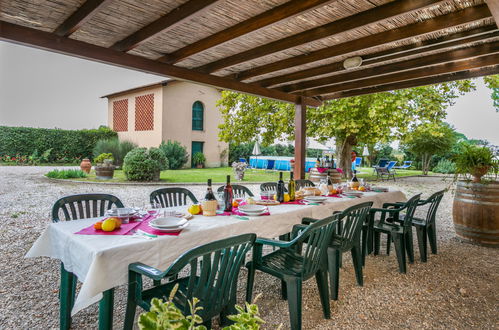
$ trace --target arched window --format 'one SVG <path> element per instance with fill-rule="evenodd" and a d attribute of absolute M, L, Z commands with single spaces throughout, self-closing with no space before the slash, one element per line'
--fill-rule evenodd
<path fill-rule="evenodd" d="M 192 130 L 196 130 L 201 131 L 204 129 L 204 108 L 203 104 L 199 101 L 195 101 L 192 107 Z"/>

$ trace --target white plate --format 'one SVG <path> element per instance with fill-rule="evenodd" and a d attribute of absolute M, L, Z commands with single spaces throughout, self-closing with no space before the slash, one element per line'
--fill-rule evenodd
<path fill-rule="evenodd" d="M 251 204 L 245 204 L 247 205 L 243 205 L 239 206 L 238 210 L 247 214 L 250 213 L 256 213 L 260 214 L 266 211 L 266 207 L 261 205 Z"/>
<path fill-rule="evenodd" d="M 311 202 L 322 202 L 326 200 L 328 198 L 321 196 L 305 196 L 304 199 Z"/>
<path fill-rule="evenodd" d="M 155 227 L 156 228 L 165 228 L 163 229 L 177 228 L 183 226 L 187 221 L 188 220 L 176 217 L 164 217 L 162 218 L 158 218 L 150 221 L 149 223 L 150 225 Z"/>
<path fill-rule="evenodd" d="M 247 212 L 243 211 L 240 211 L 240 212 L 249 216 L 258 216 L 262 214 L 267 212 L 267 210 L 262 210 L 264 211 L 253 212 L 245 211 Z"/>
<path fill-rule="evenodd" d="M 370 190 L 375 191 L 388 192 L 389 190 L 389 188 L 385 187 L 374 186 L 370 188 L 372 189 Z"/>
<path fill-rule="evenodd" d="M 363 193 L 361 192 L 344 192 L 343 195 L 348 196 L 352 196 L 359 197 L 363 196 Z"/>
<path fill-rule="evenodd" d="M 159 231 L 162 232 L 168 233 L 177 232 L 185 228 L 189 225 L 189 222 L 186 222 L 186 223 L 178 227 L 174 228 L 168 228 L 156 227 L 150 224 L 149 222 L 149 226 L 154 229 Z"/>

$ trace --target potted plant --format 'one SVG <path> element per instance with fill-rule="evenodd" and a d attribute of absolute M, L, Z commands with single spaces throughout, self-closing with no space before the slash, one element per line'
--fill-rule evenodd
<path fill-rule="evenodd" d="M 457 179 L 460 174 L 464 176 L 465 180 L 457 181 L 456 190 L 453 205 L 453 218 L 456 234 L 460 237 L 473 242 L 484 245 L 488 245 L 499 246 L 499 182 L 490 179 L 484 180 L 481 178 L 488 173 L 493 173 L 497 178 L 498 166 L 498 160 L 489 148 L 466 144 L 462 146 L 460 152 L 455 156 L 456 172 L 455 178 Z M 473 180 L 468 180 L 470 175 Z"/>
<path fill-rule="evenodd" d="M 96 162 L 95 169 L 97 179 L 106 180 L 112 179 L 114 175 L 115 166 L 113 164 L 114 158 L 112 154 L 110 153 L 102 153 L 94 159 L 95 164 Z"/>
<path fill-rule="evenodd" d="M 235 174 L 235 178 L 238 180 L 243 180 L 244 178 L 244 174 L 247 168 L 248 164 L 245 162 L 234 162 L 232 163 L 232 167 L 233 169 Z"/>
<path fill-rule="evenodd" d="M 205 155 L 201 152 L 197 152 L 193 155 L 192 160 L 194 166 L 195 164 L 196 168 L 203 168 L 206 161 L 206 159 Z"/>

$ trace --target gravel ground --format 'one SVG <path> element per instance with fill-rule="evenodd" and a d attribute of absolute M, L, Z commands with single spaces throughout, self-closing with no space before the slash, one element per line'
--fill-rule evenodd
<path fill-rule="evenodd" d="M 347 254 L 340 275 L 340 299 L 331 303 L 332 318 L 328 320 L 323 319 L 315 280 L 306 281 L 303 290 L 303 329 L 318 329 L 345 328 L 351 329 L 386 328 L 499 329 L 499 250 L 463 243 L 455 237 L 451 218 L 452 200 L 451 193 L 446 193 L 438 213 L 438 255 L 430 255 L 427 264 L 419 262 L 419 254 L 416 247 L 416 262 L 408 267 L 408 274 L 399 274 L 395 255 L 369 256 L 366 261 L 363 287 L 356 286 L 353 268 Z M 42 329 L 58 327 L 58 299 L 59 261 L 46 258 L 23 259 L 24 255 L 49 222 L 49 214 L 53 202 L 61 196 L 78 193 L 104 192 L 116 195 L 127 205 L 143 205 L 149 194 L 156 186 L 134 186 L 67 183 L 55 183 L 42 176 L 54 167 L 0 167 L 0 235 L 2 272 L 0 276 L 0 329 Z M 258 302 L 262 316 L 267 322 L 264 328 L 273 329 L 282 323 L 285 329 L 289 327 L 287 305 L 285 301 L 280 300 L 280 283 L 273 278 L 257 272 L 254 293 L 263 292 Z M 405 178 L 389 185 L 401 189 L 408 196 L 422 191 L 424 197 L 449 185 L 440 178 Z M 73 319 L 73 328 L 97 328 L 97 304 L 77 314 Z M 120 287 L 116 289 L 115 328 L 122 327 L 126 288 Z M 246 273 L 243 269 L 240 284 L 240 302 L 243 298 Z M 205 186 L 189 186 L 197 196 L 202 196 Z M 257 190 L 256 185 L 249 185 L 250 189 Z"/>

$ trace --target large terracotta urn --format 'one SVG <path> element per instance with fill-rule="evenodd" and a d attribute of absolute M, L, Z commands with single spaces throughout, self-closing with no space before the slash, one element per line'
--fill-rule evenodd
<path fill-rule="evenodd" d="M 477 183 L 466 181 L 458 181 L 453 204 L 453 220 L 456 233 L 459 237 L 469 241 L 483 245 L 499 247 L 499 182 L 483 183 Z"/>
<path fill-rule="evenodd" d="M 87 173 L 87 174 L 90 173 L 90 172 L 92 165 L 89 159 L 87 158 L 85 158 L 81 161 L 80 166 L 81 170 Z"/>

